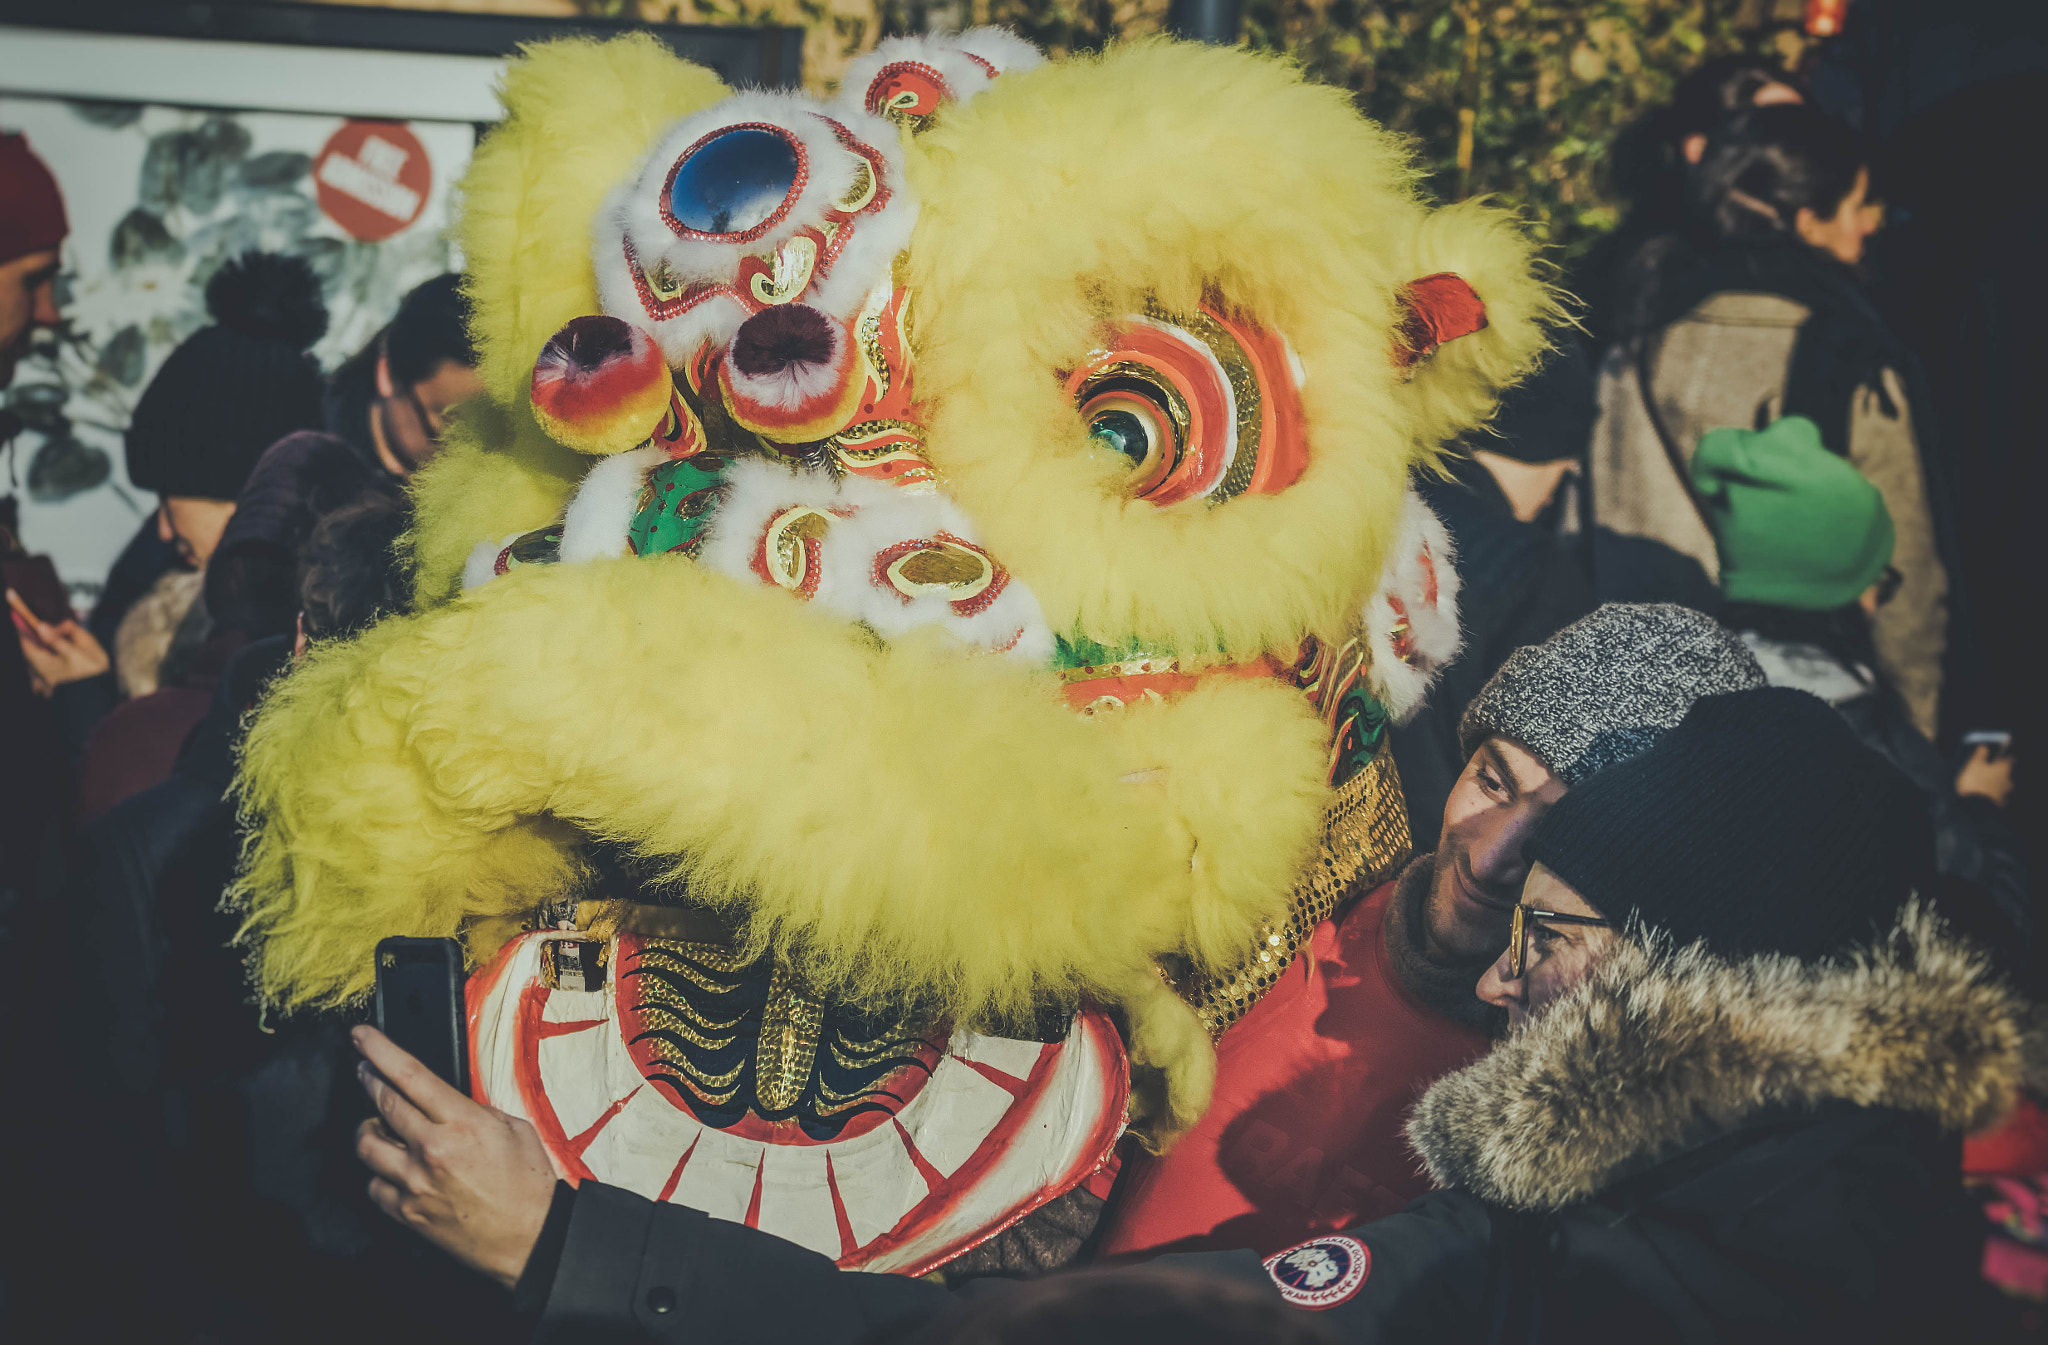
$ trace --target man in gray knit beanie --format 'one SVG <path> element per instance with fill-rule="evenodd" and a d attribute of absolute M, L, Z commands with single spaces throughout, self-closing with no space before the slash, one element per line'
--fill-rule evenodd
<path fill-rule="evenodd" d="M 1745 646 L 1710 617 L 1687 607 L 1609 603 L 1548 639 L 1514 652 L 1469 705 L 1459 731 L 1468 761 L 1449 794 L 1436 853 L 1421 856 L 1404 872 L 1389 916 L 1388 950 L 1403 982 L 1439 1011 L 1453 1017 L 1476 1014 L 1476 981 L 1506 943 L 1509 919 L 1528 869 L 1521 850 L 1538 821 L 1568 789 L 1651 746 L 1702 697 L 1764 686 L 1764 676 Z"/>
<path fill-rule="evenodd" d="M 1576 786 L 1602 768 L 1640 754 L 1678 723 L 1698 698 L 1763 686 L 1762 672 L 1741 642 L 1712 618 L 1682 606 L 1609 603 L 1539 645 L 1526 646 L 1513 653 L 1469 705 L 1460 726 L 1461 745 L 1468 757 L 1491 735 L 1518 742 L 1567 787 Z"/>

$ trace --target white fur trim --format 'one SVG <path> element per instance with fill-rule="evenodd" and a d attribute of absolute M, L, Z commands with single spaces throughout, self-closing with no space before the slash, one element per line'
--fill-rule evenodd
<path fill-rule="evenodd" d="M 999 74 L 1017 73 L 1044 64 L 1045 56 L 1033 43 L 1005 28 L 994 26 L 979 26 L 962 31 L 953 40 L 962 50 L 986 60 L 996 67 Z"/>
<path fill-rule="evenodd" d="M 873 152 L 881 165 L 879 186 L 892 194 L 887 206 L 855 217 L 850 234 L 830 268 L 796 297 L 842 319 L 851 317 L 906 244 L 918 211 L 903 175 L 904 152 L 892 122 L 823 105 L 802 94 L 750 90 L 674 123 L 629 178 L 611 191 L 592 228 L 593 260 L 603 312 L 650 329 L 672 367 L 681 368 L 702 343 L 724 344 L 751 309 L 728 297 L 715 297 L 668 319 L 657 319 L 641 301 L 633 269 L 624 255 L 628 239 L 643 268 L 664 261 L 682 282 L 736 283 L 742 257 L 768 258 L 803 226 L 820 227 L 829 209 L 852 189 L 861 157 L 844 146 L 830 125 L 834 121 Z M 757 237 L 742 243 L 679 237 L 662 218 L 661 207 L 671 168 L 686 150 L 718 129 L 745 123 L 766 123 L 788 132 L 802 148 L 807 177 L 787 213 Z"/>
<path fill-rule="evenodd" d="M 1370 676 L 1374 693 L 1396 723 L 1407 723 L 1421 707 L 1439 673 L 1457 657 L 1461 644 L 1457 605 L 1460 584 L 1455 563 L 1455 552 L 1446 528 L 1412 490 L 1407 495 L 1397 539 L 1384 564 L 1380 586 L 1365 607 L 1363 618 L 1371 659 Z M 1406 659 L 1395 653 L 1393 636 L 1402 612 L 1407 617 L 1412 643 Z M 1429 594 L 1434 578 L 1434 602 Z"/>
<path fill-rule="evenodd" d="M 897 62 L 915 62 L 934 69 L 952 92 L 955 103 L 966 103 L 992 85 L 993 77 L 974 58 L 979 57 L 1001 74 L 1042 64 L 1045 57 L 1030 43 L 1005 29 L 983 26 L 956 34 L 903 36 L 887 39 L 849 64 L 841 78 L 836 107 L 851 113 L 866 113 L 869 88 L 882 69 Z"/>
<path fill-rule="evenodd" d="M 603 458 L 587 472 L 563 516 L 563 535 L 558 556 L 566 563 L 628 554 L 627 538 L 642 487 L 649 473 L 668 459 L 664 449 L 648 446 Z"/>
<path fill-rule="evenodd" d="M 725 475 L 726 492 L 698 555 L 699 563 L 744 583 L 762 582 L 752 567 L 755 548 L 770 519 L 783 509 L 802 506 L 832 513 L 835 519 L 820 540 L 820 576 L 812 601 L 849 619 L 864 622 L 885 638 L 897 638 L 924 626 L 938 626 L 967 644 L 1039 664 L 1053 654 L 1053 636 L 1030 589 L 1012 575 L 1000 595 L 983 610 L 964 618 L 941 596 L 924 596 L 907 602 L 895 589 L 874 582 L 877 556 L 896 544 L 946 533 L 979 547 L 972 525 L 951 502 L 935 494 L 912 494 L 880 482 L 852 476 L 835 481 L 824 472 L 793 470 L 762 458 L 735 463 Z"/>
<path fill-rule="evenodd" d="M 488 540 L 478 542 L 465 562 L 462 580 L 462 588 L 465 592 L 482 585 L 496 577 L 496 560 L 503 550 L 523 534 L 512 533 L 496 543 Z"/>

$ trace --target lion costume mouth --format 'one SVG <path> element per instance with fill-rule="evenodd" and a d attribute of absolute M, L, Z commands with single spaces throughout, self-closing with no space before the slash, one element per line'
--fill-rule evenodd
<path fill-rule="evenodd" d="M 462 231 L 486 391 L 415 483 L 417 611 L 311 657 L 271 692 L 248 738 L 239 790 L 255 829 L 241 883 L 260 992 L 284 1006 L 360 999 L 385 935 L 464 935 L 480 964 L 548 907 L 588 893 L 590 838 L 630 850 L 735 930 L 735 957 L 773 956 L 812 994 L 859 1008 L 994 1025 L 1093 999 L 1121 1014 L 1133 1063 L 1163 1072 L 1162 1133 L 1191 1122 L 1207 1098 L 1210 1039 L 1278 975 L 1307 924 L 1406 852 L 1398 786 L 1379 733 L 1456 650 L 1455 578 L 1442 529 L 1410 500 L 1405 481 L 1532 362 L 1551 303 L 1511 219 L 1470 204 L 1433 212 L 1415 199 L 1395 140 L 1276 61 L 1162 42 L 1046 65 L 1013 37 L 902 41 L 856 68 L 839 103 L 726 90 L 643 39 L 542 47 L 507 73 L 507 117 L 476 153 Z"/>

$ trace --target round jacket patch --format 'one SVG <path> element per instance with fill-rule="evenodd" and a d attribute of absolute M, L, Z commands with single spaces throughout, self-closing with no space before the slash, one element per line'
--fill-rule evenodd
<path fill-rule="evenodd" d="M 1351 1298 L 1368 1278 L 1372 1254 L 1364 1244 L 1346 1235 L 1327 1235 L 1273 1255 L 1263 1263 L 1284 1298 L 1295 1306 L 1319 1310 L 1331 1308 Z"/>

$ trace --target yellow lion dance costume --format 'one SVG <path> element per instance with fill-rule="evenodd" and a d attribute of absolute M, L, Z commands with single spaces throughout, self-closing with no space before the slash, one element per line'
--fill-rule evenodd
<path fill-rule="evenodd" d="M 248 739 L 240 789 L 254 832 L 241 885 L 260 993 L 282 1007 L 360 1001 L 381 936 L 463 936 L 479 969 L 468 990 L 476 1093 L 537 1126 L 559 1168 L 754 1224 L 863 1268 L 924 1274 L 1099 1173 L 1128 1120 L 1156 1146 L 1200 1115 L 1215 1072 L 1211 1042 L 1268 987 L 1318 920 L 1405 860 L 1409 842 L 1384 730 L 1456 650 L 1455 583 L 1442 532 L 1405 483 L 1533 362 L 1553 303 L 1512 220 L 1480 205 L 1426 208 L 1397 140 L 1277 59 L 1158 41 L 1048 64 L 1018 38 L 989 30 L 888 42 L 853 68 L 838 100 L 727 88 L 643 38 L 537 47 L 507 73 L 504 122 L 483 142 L 464 186 L 462 234 L 486 392 L 416 483 L 416 613 L 314 654 L 269 696 Z"/>

